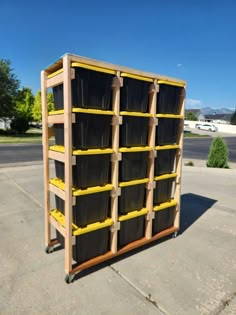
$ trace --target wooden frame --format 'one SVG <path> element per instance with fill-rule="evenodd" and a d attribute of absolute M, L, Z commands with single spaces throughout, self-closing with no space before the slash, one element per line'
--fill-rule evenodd
<path fill-rule="evenodd" d="M 171 85 L 181 86 L 185 89 L 185 81 L 136 70 L 86 58 L 69 54 L 68 53 L 55 63 L 41 72 L 42 100 L 43 142 L 44 169 L 45 221 L 45 241 L 47 248 L 51 247 L 56 244 L 56 240 L 51 240 L 50 225 L 54 226 L 65 238 L 65 271 L 68 276 L 72 276 L 79 271 L 92 266 L 168 235 L 176 233 L 179 228 L 179 224 L 181 185 L 181 174 L 183 139 L 183 126 L 184 104 L 185 94 L 182 95 L 181 102 L 181 110 L 180 115 L 168 115 L 181 120 L 180 127 L 178 131 L 176 166 L 176 185 L 174 199 L 177 203 L 174 223 L 173 227 L 165 230 L 155 235 L 152 235 L 152 222 L 155 216 L 155 212 L 153 209 L 153 191 L 155 187 L 154 172 L 154 165 L 156 154 L 155 140 L 156 128 L 158 121 L 156 117 L 156 105 L 157 95 L 159 88 L 158 82 L 161 80 Z M 113 187 L 111 194 L 111 218 L 113 223 L 110 227 L 110 251 L 105 254 L 87 261 L 79 265 L 73 266 L 72 261 L 72 247 L 75 241 L 72 229 L 72 207 L 75 202 L 75 198 L 72 193 L 72 167 L 75 163 L 75 158 L 72 153 L 72 125 L 75 121 L 75 115 L 72 111 L 71 88 L 71 81 L 75 76 L 74 70 L 71 66 L 72 62 L 81 63 L 91 68 L 114 73 L 113 85 L 112 88 L 113 92 L 112 109 L 113 113 L 112 122 L 112 148 L 113 152 L 111 156 L 111 183 Z M 149 111 L 149 122 L 148 143 L 149 151 L 148 178 L 146 200 L 146 210 L 147 208 L 145 234 L 143 238 L 129 244 L 118 250 L 117 246 L 118 242 L 118 233 L 120 226 L 118 211 L 118 200 L 121 189 L 119 186 L 119 161 L 123 159 L 119 149 L 119 140 L 120 126 L 122 123 L 122 117 L 120 111 L 120 89 L 123 84 L 122 72 L 125 77 L 126 76 L 150 82 Z M 47 109 L 47 88 L 55 86 L 63 83 L 64 101 L 65 107 L 63 112 L 56 112 L 49 115 Z M 64 191 L 50 183 L 49 168 L 49 159 L 54 159 L 65 163 L 65 189 Z M 65 200 L 65 226 L 61 226 L 60 223 L 50 216 L 50 191 Z M 49 137 L 54 134 L 52 128 L 47 127 L 50 124 L 59 124 L 64 123 L 64 152 L 58 152 L 49 150 Z"/>

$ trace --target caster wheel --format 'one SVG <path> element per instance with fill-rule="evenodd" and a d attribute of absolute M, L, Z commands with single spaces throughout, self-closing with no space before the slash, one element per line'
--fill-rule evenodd
<path fill-rule="evenodd" d="M 54 248 L 50 246 L 47 246 L 45 250 L 46 253 L 49 254 L 53 252 L 54 250 Z"/>
<path fill-rule="evenodd" d="M 172 238 L 176 238 L 178 234 L 177 230 L 176 233 L 175 231 L 172 235 Z"/>
<path fill-rule="evenodd" d="M 70 274 L 72 275 L 66 275 L 65 280 L 66 283 L 69 284 L 73 282 L 75 277 L 75 274 Z"/>

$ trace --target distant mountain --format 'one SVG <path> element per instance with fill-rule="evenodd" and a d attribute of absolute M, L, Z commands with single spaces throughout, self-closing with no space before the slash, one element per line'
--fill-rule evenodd
<path fill-rule="evenodd" d="M 223 108 L 215 109 L 208 107 L 204 108 L 201 108 L 200 110 L 202 114 L 206 115 L 221 114 L 230 114 L 234 112 L 233 110 L 227 108 Z"/>

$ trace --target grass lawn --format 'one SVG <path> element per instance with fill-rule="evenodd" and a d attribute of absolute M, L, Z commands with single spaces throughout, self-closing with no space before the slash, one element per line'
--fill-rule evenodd
<path fill-rule="evenodd" d="M 22 135 L 1 135 L 0 133 L 0 144 L 15 143 L 41 143 L 42 141 L 42 130 L 35 129 L 31 129 Z"/>
<path fill-rule="evenodd" d="M 197 138 L 202 137 L 200 138 L 205 137 L 211 137 L 209 135 L 195 134 L 197 133 L 188 132 L 184 132 L 184 138 Z"/>

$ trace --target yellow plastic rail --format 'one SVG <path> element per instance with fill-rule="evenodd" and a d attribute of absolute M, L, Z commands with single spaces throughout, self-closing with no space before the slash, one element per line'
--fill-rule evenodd
<path fill-rule="evenodd" d="M 120 188 L 121 187 L 125 187 L 137 185 L 147 183 L 149 182 L 149 179 L 148 178 L 144 178 L 144 179 L 133 180 L 131 181 L 123 182 L 119 183 Z"/>
<path fill-rule="evenodd" d="M 136 210 L 128 213 L 124 215 L 119 216 L 118 221 L 120 221 L 120 222 L 135 218 L 143 215 L 147 214 L 148 212 L 147 208 L 144 208 L 140 210 Z"/>
<path fill-rule="evenodd" d="M 74 113 L 82 113 L 87 114 L 104 115 L 114 115 L 114 112 L 109 110 L 102 110 L 82 108 L 73 108 L 72 111 Z M 60 109 L 62 110 L 57 110 L 51 111 L 47 114 L 51 115 L 55 115 L 64 114 L 64 109 Z"/>
<path fill-rule="evenodd" d="M 65 217 L 59 210 L 55 209 L 54 209 L 50 211 L 50 215 L 62 226 L 65 227 Z M 79 228 L 73 223 L 72 224 L 72 231 L 76 230 L 77 229 Z"/>
<path fill-rule="evenodd" d="M 175 149 L 179 149 L 180 147 L 180 145 L 164 145 L 162 146 L 156 146 L 155 149 L 158 150 L 164 150 Z"/>
<path fill-rule="evenodd" d="M 114 187 L 110 184 L 108 184 L 104 186 L 96 186 L 90 187 L 86 189 L 77 189 L 73 187 L 72 190 L 73 197 L 74 196 L 79 196 L 96 193 L 112 190 L 113 188 Z M 54 178 L 49 181 L 52 185 L 53 185 L 62 190 L 65 191 L 65 183 L 61 180 L 57 178 Z"/>
<path fill-rule="evenodd" d="M 95 155 L 106 154 L 110 154 L 114 153 L 114 150 L 109 148 L 110 149 L 97 149 L 79 150 L 73 150 L 72 153 L 74 155 Z M 50 150 L 58 152 L 63 153 L 65 152 L 65 148 L 64 146 L 54 145 L 49 147 Z"/>
<path fill-rule="evenodd" d="M 132 147 L 126 148 L 128 147 L 123 147 L 119 149 L 119 152 L 125 153 L 134 152 L 140 152 L 151 151 L 151 147 L 147 146 L 143 146 L 145 147 Z"/>
<path fill-rule="evenodd" d="M 49 75 L 48 74 L 48 79 L 49 79 L 59 74 L 63 73 L 63 69 L 60 69 L 56 71 Z"/>
<path fill-rule="evenodd" d="M 176 82 L 172 81 L 164 80 L 158 80 L 158 84 L 163 84 L 179 87 L 185 87 L 185 83 Z"/>
<path fill-rule="evenodd" d="M 169 114 L 156 114 L 156 117 L 161 118 L 168 118 L 183 119 L 184 118 L 183 115 Z"/>
<path fill-rule="evenodd" d="M 149 113 L 135 112 L 121 111 L 120 114 L 122 116 L 127 116 L 142 117 L 151 117 L 153 116 Z"/>
<path fill-rule="evenodd" d="M 114 223 L 112 219 L 109 218 L 102 222 L 98 222 L 90 224 L 85 227 L 81 228 L 77 227 L 77 229 L 73 231 L 73 235 L 76 236 L 77 236 L 91 232 L 97 230 L 111 226 Z"/>
<path fill-rule="evenodd" d="M 143 81 L 152 82 L 153 82 L 153 79 L 151 78 L 146 77 L 138 75 L 131 74 L 127 73 L 123 72 L 125 73 L 121 73 L 121 77 L 126 77 L 139 80 Z"/>
<path fill-rule="evenodd" d="M 77 67 L 84 68 L 86 69 L 95 71 L 109 74 L 116 74 L 116 71 L 111 69 L 108 69 L 100 67 L 87 64 L 77 62 L 73 62 L 72 65 L 72 67 Z"/>
<path fill-rule="evenodd" d="M 72 233 L 74 236 L 78 236 L 84 234 L 100 229 L 111 226 L 113 224 L 113 220 L 109 218 L 102 222 L 98 222 L 90 224 L 85 227 L 81 228 L 76 225 L 73 222 L 72 225 Z M 50 214 L 61 226 L 65 227 L 65 217 L 61 212 L 56 209 L 50 211 Z"/>
<path fill-rule="evenodd" d="M 154 206 L 153 211 L 160 211 L 166 209 L 170 207 L 175 206 L 177 205 L 177 201 L 173 200 L 169 201 L 171 202 L 166 202 L 156 206 Z"/>
<path fill-rule="evenodd" d="M 177 177 L 177 173 L 174 173 L 170 174 L 166 174 L 154 177 L 154 180 L 157 181 L 163 180 L 166 179 L 173 178 Z"/>

